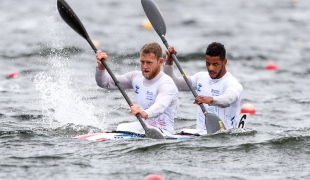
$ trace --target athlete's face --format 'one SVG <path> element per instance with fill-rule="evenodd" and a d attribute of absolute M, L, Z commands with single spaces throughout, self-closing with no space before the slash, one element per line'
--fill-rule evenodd
<path fill-rule="evenodd" d="M 147 79 L 150 80 L 157 76 L 158 75 L 161 69 L 160 68 L 163 63 L 163 58 L 161 58 L 157 59 L 155 55 L 156 54 L 150 53 L 146 54 L 140 53 L 140 65 L 143 76 Z"/>
<path fill-rule="evenodd" d="M 218 79 L 224 76 L 226 72 L 226 67 L 227 59 L 226 59 L 222 61 L 219 56 L 212 56 L 206 55 L 206 66 L 210 76 L 213 79 Z"/>

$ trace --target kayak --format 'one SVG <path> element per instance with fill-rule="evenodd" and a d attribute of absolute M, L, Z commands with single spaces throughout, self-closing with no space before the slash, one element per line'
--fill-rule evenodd
<path fill-rule="evenodd" d="M 139 134 L 131 132 L 121 131 L 110 131 L 112 132 L 108 132 L 89 134 L 81 135 L 73 137 L 73 138 L 78 139 L 83 139 L 93 141 L 98 141 L 113 140 L 132 139 L 138 139 L 145 138 L 147 137 L 143 134 Z M 184 133 L 182 134 L 178 134 L 167 136 L 165 136 L 165 139 L 178 140 L 184 140 L 193 138 L 198 135 Z"/>
<path fill-rule="evenodd" d="M 72 138 L 79 139 L 83 139 L 91 141 L 101 141 L 112 140 L 133 139 L 146 139 L 146 138 L 145 134 L 140 134 L 135 132 L 125 131 L 121 131 L 117 130 L 115 131 L 98 133 L 79 135 Z M 192 139 L 198 136 L 202 136 L 207 135 L 207 132 L 203 130 L 191 129 L 182 129 L 182 130 L 175 134 L 174 135 L 164 136 L 166 140 L 183 140 Z M 240 119 L 238 123 L 237 129 L 240 128 L 240 129 L 244 128 L 245 124 L 245 119 L 247 119 L 247 114 L 240 114 L 239 119 Z"/>

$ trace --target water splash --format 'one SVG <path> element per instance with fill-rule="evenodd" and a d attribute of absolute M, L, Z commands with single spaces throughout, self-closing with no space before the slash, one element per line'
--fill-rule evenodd
<path fill-rule="evenodd" d="M 39 93 L 39 97 L 41 102 L 44 119 L 48 121 L 51 126 L 63 126 L 70 123 L 78 125 L 90 125 L 104 130 L 104 123 L 105 115 L 101 116 L 101 119 L 95 115 L 95 108 L 92 103 L 87 101 L 87 97 L 84 97 L 82 92 L 77 92 L 72 79 L 77 76 L 71 68 L 70 64 L 70 57 L 62 51 L 53 51 L 53 49 L 63 49 L 65 40 L 65 36 L 63 35 L 61 30 L 65 24 L 59 19 L 55 21 L 55 16 L 59 17 L 59 15 L 56 9 L 55 12 L 52 16 L 46 16 L 46 26 L 44 36 L 49 37 L 52 41 L 45 44 L 50 47 L 51 51 L 48 57 L 42 57 L 42 63 L 50 68 L 47 70 L 36 74 L 33 81 L 35 88 Z"/>

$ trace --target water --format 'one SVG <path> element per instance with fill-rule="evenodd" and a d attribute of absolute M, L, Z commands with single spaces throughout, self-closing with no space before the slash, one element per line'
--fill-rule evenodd
<path fill-rule="evenodd" d="M 228 71 L 238 78 L 244 88 L 244 95 L 242 103 L 252 103 L 256 109 L 256 114 L 249 117 L 245 130 L 182 141 L 135 140 L 96 142 L 72 139 L 74 135 L 114 130 L 119 123 L 137 120 L 127 113 L 128 107 L 120 92 L 104 90 L 95 85 L 94 75 L 96 63 L 94 53 L 86 41 L 67 26 L 60 17 L 56 8 L 56 1 L 0 1 L 1 16 L 0 77 L 0 179 L 142 179 L 151 172 L 169 179 L 310 179 L 309 167 L 310 139 L 310 84 L 309 77 L 310 67 L 308 58 L 310 54 L 310 2 L 305 0 L 282 1 L 278 0 L 270 1 L 266 0 L 256 1 L 237 0 L 231 1 L 173 0 L 169 1 L 159 0 L 155 1 L 161 10 L 167 25 L 166 37 L 170 45 L 175 46 L 182 66 L 188 75 L 204 70 L 204 50 L 210 42 L 219 41 L 226 45 L 228 59 Z M 138 51 L 143 44 L 149 41 L 156 41 L 163 45 L 154 30 L 143 29 L 142 24 L 147 19 L 139 1 L 98 1 L 67 1 L 83 23 L 91 38 L 99 43 L 98 48 L 108 52 L 110 66 L 117 75 L 138 68 Z M 181 104 L 176 121 L 176 130 L 195 126 L 195 108 L 191 92 L 180 92 Z M 278 71 L 267 71 L 264 66 L 269 62 L 277 63 Z M 14 70 L 20 74 L 18 78 L 9 79 L 5 77 Z M 129 89 L 128 95 L 133 100 L 133 93 Z"/>

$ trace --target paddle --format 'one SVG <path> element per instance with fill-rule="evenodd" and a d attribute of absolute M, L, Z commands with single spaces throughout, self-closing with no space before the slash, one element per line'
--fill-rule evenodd
<path fill-rule="evenodd" d="M 71 8 L 66 2 L 65 0 L 57 0 L 57 7 L 60 15 L 65 22 L 75 31 L 85 39 L 86 39 L 90 46 L 91 46 L 96 54 L 97 50 L 95 46 L 89 37 L 88 33 L 79 19 Z M 163 135 L 157 130 L 153 128 L 148 128 L 147 126 L 141 118 L 139 113 L 136 116 L 141 124 L 145 132 L 147 138 L 160 139 L 164 139 Z M 129 98 L 125 92 L 121 87 L 119 83 L 114 75 L 104 60 L 105 59 L 101 59 L 102 64 L 103 64 L 115 83 L 118 88 L 121 92 L 125 99 L 129 105 L 130 106 L 132 106 L 132 103 Z"/>
<path fill-rule="evenodd" d="M 166 27 L 165 22 L 161 13 L 159 9 L 155 3 L 151 0 L 141 0 L 142 5 L 146 15 L 151 23 L 153 27 L 167 48 L 169 47 L 167 40 L 165 38 L 166 31 Z M 207 112 L 203 104 L 198 105 L 201 107 L 202 111 L 205 115 L 205 122 L 208 134 L 212 134 L 218 131 L 219 130 L 225 130 L 223 123 L 219 117 L 214 114 L 207 113 Z M 194 96 L 196 98 L 198 95 L 191 84 L 186 75 L 182 69 L 175 55 L 176 54 L 172 54 L 172 57 L 179 70 Z"/>

